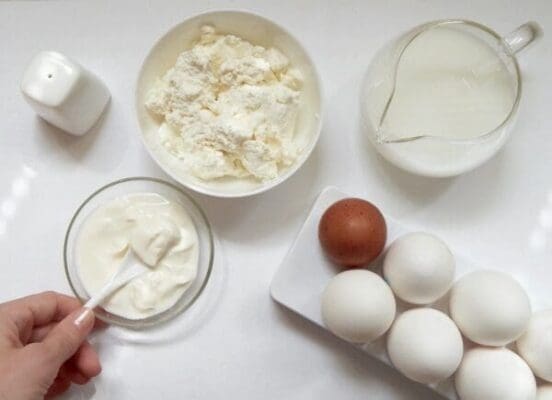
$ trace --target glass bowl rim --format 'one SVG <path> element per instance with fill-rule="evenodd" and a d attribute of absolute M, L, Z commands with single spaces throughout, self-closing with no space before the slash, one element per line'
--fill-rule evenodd
<path fill-rule="evenodd" d="M 209 257 L 205 276 L 198 291 L 185 306 L 184 306 L 174 315 L 167 313 L 173 306 L 159 314 L 155 314 L 143 319 L 129 319 L 112 313 L 115 318 L 108 317 L 97 314 L 97 318 L 109 324 L 137 330 L 161 325 L 182 314 L 192 306 L 198 299 L 203 292 L 210 278 L 213 269 L 215 248 L 212 229 L 205 213 L 197 201 L 177 185 L 165 180 L 159 178 L 142 176 L 136 176 L 119 179 L 106 184 L 95 190 L 83 201 L 73 214 L 66 230 L 63 246 L 63 261 L 66 278 L 73 293 L 82 304 L 84 300 L 76 289 L 70 276 L 67 254 L 69 245 L 69 237 L 73 229 L 77 218 L 85 207 L 99 194 L 111 188 L 127 182 L 148 182 L 163 185 L 177 192 L 188 200 L 197 210 L 208 234 Z"/>

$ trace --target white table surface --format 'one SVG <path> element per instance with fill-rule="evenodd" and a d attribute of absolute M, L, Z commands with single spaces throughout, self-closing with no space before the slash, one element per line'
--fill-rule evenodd
<path fill-rule="evenodd" d="M 147 155 L 140 142 L 133 104 L 133 89 L 139 66 L 153 42 L 174 24 L 205 9 L 238 8 L 253 10 L 281 24 L 297 35 L 313 57 L 323 80 L 325 99 L 325 116 L 320 144 L 303 168 L 285 184 L 263 195 L 240 200 L 220 200 L 194 194 L 207 213 L 219 240 L 216 270 L 204 298 L 190 316 L 183 330 L 167 341 L 148 345 L 133 343 L 110 332 L 95 337 L 105 367 L 101 377 L 87 387 L 72 391 L 66 398 L 79 399 L 313 399 L 438 399 L 430 393 L 341 343 L 273 303 L 268 293 L 269 283 L 317 193 L 326 185 L 334 184 L 345 191 L 366 197 L 380 206 L 384 212 L 408 225 L 421 226 L 442 236 L 451 246 L 483 264 L 497 266 L 520 276 L 529 291 L 552 287 L 552 77 L 552 2 L 543 1 L 320 1 L 130 1 L 0 2 L 0 245 L 0 301 L 48 289 L 70 292 L 62 267 L 62 241 L 70 215 L 90 191 L 114 179 L 136 175 L 165 176 Z M 411 176 L 392 167 L 364 145 L 359 122 L 359 85 L 364 71 L 377 48 L 399 32 L 426 21 L 446 17 L 464 17 L 479 21 L 505 33 L 527 20 L 538 20 L 545 30 L 545 38 L 522 56 L 524 92 L 519 118 L 513 137 L 499 155 L 477 170 L 455 179 L 433 180 Z M 107 115 L 95 131 L 82 138 L 69 137 L 39 120 L 24 102 L 17 87 L 25 65 L 36 51 L 54 49 L 72 56 L 104 79 L 114 95 Z M 27 195 L 23 182 L 29 182 Z"/>

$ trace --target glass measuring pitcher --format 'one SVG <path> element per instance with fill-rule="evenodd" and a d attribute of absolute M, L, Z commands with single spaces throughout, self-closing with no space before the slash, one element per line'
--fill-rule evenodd
<path fill-rule="evenodd" d="M 516 54 L 541 35 L 540 26 L 533 22 L 526 23 L 504 37 L 483 25 L 468 20 L 441 20 L 427 23 L 408 31 L 379 51 L 366 74 L 362 97 L 362 113 L 370 140 L 382 156 L 400 168 L 425 176 L 442 177 L 458 175 L 479 166 L 493 156 L 504 144 L 514 124 L 521 95 L 522 82 Z"/>

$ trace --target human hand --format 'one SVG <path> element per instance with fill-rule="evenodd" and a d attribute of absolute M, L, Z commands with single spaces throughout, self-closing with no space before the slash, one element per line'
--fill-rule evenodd
<path fill-rule="evenodd" d="M 53 292 L 45 292 L 0 304 L 0 400 L 37 400 L 58 395 L 66 391 L 72 383 L 84 384 L 101 372 L 98 355 L 86 340 L 88 333 L 93 329 L 95 317 L 93 311 L 83 308 L 77 299 Z"/>

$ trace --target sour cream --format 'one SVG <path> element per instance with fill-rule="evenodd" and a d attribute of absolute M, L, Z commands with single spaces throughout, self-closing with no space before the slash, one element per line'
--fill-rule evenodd
<path fill-rule="evenodd" d="M 150 270 L 134 279 L 114 293 L 101 305 L 106 311 L 130 319 L 142 319 L 165 311 L 176 303 L 193 282 L 197 274 L 199 252 L 197 231 L 192 220 L 182 205 L 155 193 L 133 193 L 113 200 L 95 210 L 84 222 L 77 239 L 76 248 L 76 256 L 80 280 L 91 297 L 104 286 L 121 265 L 128 251 L 132 250 Z"/>

